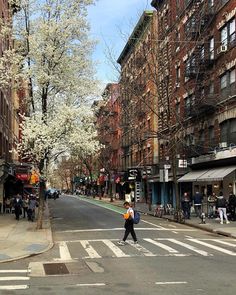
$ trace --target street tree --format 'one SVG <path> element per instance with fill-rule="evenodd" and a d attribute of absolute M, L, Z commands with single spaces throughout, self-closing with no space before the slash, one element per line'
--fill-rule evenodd
<path fill-rule="evenodd" d="M 23 115 L 22 132 L 22 140 L 19 146 L 22 158 L 32 162 L 38 166 L 41 176 L 44 176 L 49 163 L 65 152 L 69 152 L 83 148 L 87 153 L 94 153 L 98 147 L 95 138 L 96 134 L 91 123 L 90 100 L 96 93 L 96 82 L 94 78 L 94 72 L 91 55 L 94 44 L 88 37 L 89 27 L 86 17 L 88 5 L 93 4 L 93 0 L 19 0 L 20 9 L 15 15 L 14 22 L 14 30 L 15 38 L 18 42 L 18 50 L 24 58 L 21 64 L 28 90 L 28 101 L 31 111 Z M 41 191 L 37 229 L 42 227 L 43 205 L 43 195 Z"/>

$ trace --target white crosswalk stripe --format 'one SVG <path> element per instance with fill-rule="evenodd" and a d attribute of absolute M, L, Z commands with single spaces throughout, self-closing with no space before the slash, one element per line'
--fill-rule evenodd
<path fill-rule="evenodd" d="M 236 256 L 236 252 L 233 252 L 229 250 L 222 248 L 218 246 L 213 245 L 202 241 L 200 241 L 196 239 L 191 239 L 192 242 L 205 246 L 218 251 L 232 256 Z"/>
<path fill-rule="evenodd" d="M 139 244 L 135 244 L 129 241 L 126 242 L 129 244 L 139 251 L 141 255 L 151 257 L 155 256 L 155 254 L 154 254 Z"/>
<path fill-rule="evenodd" d="M 80 242 L 83 247 L 88 254 L 89 256 L 89 258 L 101 258 L 101 257 L 96 251 L 90 244 L 88 241 L 85 240 Z"/>
<path fill-rule="evenodd" d="M 185 238 L 181 239 L 167 238 L 142 238 L 137 245 L 131 241 L 127 241 L 127 245 L 121 246 L 117 244 L 118 239 L 104 239 L 82 240 L 63 241 L 64 245 L 66 246 L 67 252 L 66 258 L 70 257 L 73 259 L 97 259 L 106 257 L 125 258 L 141 256 L 149 257 L 166 256 L 186 257 L 192 255 L 211 256 L 221 254 L 233 256 L 236 256 L 236 251 L 234 252 L 232 248 L 236 248 L 236 240 L 222 239 L 205 239 Z M 80 251 L 78 251 L 80 257 L 71 257 L 70 251 L 70 245 L 77 243 L 82 246 Z M 59 251 L 60 256 L 59 260 L 63 260 L 64 255 L 63 252 Z M 62 245 L 60 241 L 58 246 Z M 199 247 L 195 247 L 197 243 Z"/>
<path fill-rule="evenodd" d="M 146 238 L 145 240 L 144 238 L 144 240 L 157 246 L 169 252 L 170 253 L 179 253 L 178 251 L 164 244 L 151 239 Z"/>
<path fill-rule="evenodd" d="M 188 249 L 201 255 L 206 256 L 210 256 L 208 255 L 210 254 L 205 251 L 199 249 L 195 247 L 185 243 L 186 242 L 182 242 L 175 239 L 166 239 L 169 241 L 176 244 Z"/>
<path fill-rule="evenodd" d="M 102 242 L 113 252 L 116 257 L 129 257 L 129 255 L 125 254 L 122 250 L 111 241 L 109 240 L 103 240 Z"/>
<path fill-rule="evenodd" d="M 27 270 L 2 270 L 1 268 L 0 273 L 0 289 L 1 291 L 6 290 L 24 290 L 29 288 L 29 286 L 30 285 L 26 284 L 30 279 L 29 275 L 28 277 L 29 270 L 25 269 Z M 14 282 L 14 284 L 9 284 L 9 282 Z M 24 284 L 22 284 L 22 281 L 24 281 Z M 21 285 L 20 283 L 21 281 Z"/>

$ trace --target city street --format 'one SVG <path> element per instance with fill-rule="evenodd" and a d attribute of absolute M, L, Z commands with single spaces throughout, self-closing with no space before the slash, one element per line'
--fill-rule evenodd
<path fill-rule="evenodd" d="M 142 221 L 135 227 L 139 243 L 133 244 L 130 236 L 129 243 L 124 246 L 120 246 L 116 243 L 123 237 L 123 220 L 121 214 L 124 210 L 111 204 L 107 204 L 76 196 L 63 196 L 56 200 L 48 200 L 51 212 L 53 236 L 55 244 L 53 248 L 44 254 L 9 263 L 0 264 L 0 294 L 45 294 L 49 295 L 58 294 L 162 294 L 166 295 L 173 294 L 225 294 L 232 295 L 235 291 L 235 274 L 236 240 L 212 234 L 190 227 L 166 221 L 150 216 L 142 215 Z"/>

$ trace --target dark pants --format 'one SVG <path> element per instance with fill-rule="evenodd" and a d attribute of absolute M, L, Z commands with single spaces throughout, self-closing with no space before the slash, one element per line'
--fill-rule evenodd
<path fill-rule="evenodd" d="M 23 207 L 23 218 L 25 218 L 27 213 L 28 208 L 27 207 Z"/>
<path fill-rule="evenodd" d="M 123 236 L 123 241 L 126 241 L 127 238 L 130 233 L 134 241 L 137 241 L 137 238 L 135 233 L 134 228 L 133 220 L 126 220 L 125 224 L 124 226 L 126 230 L 125 231 L 124 238 Z"/>
<path fill-rule="evenodd" d="M 16 220 L 19 220 L 19 217 L 22 213 L 21 207 L 15 206 L 15 212 Z"/>
<path fill-rule="evenodd" d="M 183 201 L 182 204 L 182 209 L 184 213 L 184 215 L 186 219 L 190 219 L 190 207 L 191 207 L 189 202 Z"/>
<path fill-rule="evenodd" d="M 33 221 L 35 216 L 35 210 L 33 209 L 28 209 L 27 213 L 28 215 L 28 219 L 29 221 Z"/>

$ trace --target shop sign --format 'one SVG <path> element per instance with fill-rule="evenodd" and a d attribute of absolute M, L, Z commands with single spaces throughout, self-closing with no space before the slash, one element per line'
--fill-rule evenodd
<path fill-rule="evenodd" d="M 22 181 L 28 181 L 29 177 L 29 174 L 23 173 L 18 173 L 17 175 L 16 173 L 16 178 Z"/>

